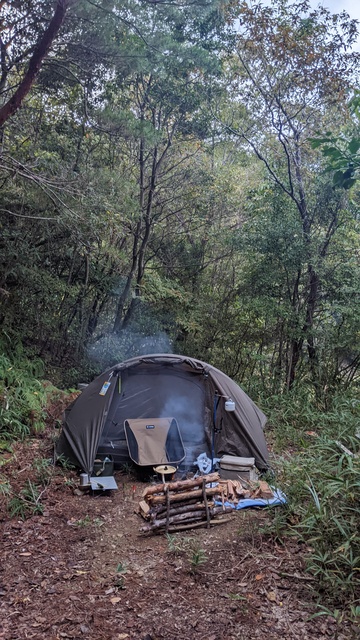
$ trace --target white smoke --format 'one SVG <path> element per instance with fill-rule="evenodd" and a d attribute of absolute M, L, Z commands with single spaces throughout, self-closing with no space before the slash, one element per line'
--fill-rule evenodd
<path fill-rule="evenodd" d="M 150 336 L 128 330 L 124 330 L 119 335 L 111 334 L 103 336 L 89 347 L 88 353 L 88 357 L 100 364 L 103 369 L 133 357 L 157 353 L 173 353 L 172 343 L 168 336 L 165 332 L 159 332 L 158 334 Z"/>
<path fill-rule="evenodd" d="M 209 447 L 206 438 L 202 416 L 203 408 L 203 400 L 202 395 L 194 394 L 193 398 L 178 395 L 169 397 L 160 413 L 160 417 L 172 417 L 176 419 L 184 446 L 186 456 L 182 465 L 186 468 L 192 468 L 196 458 L 200 452 L 209 452 Z"/>

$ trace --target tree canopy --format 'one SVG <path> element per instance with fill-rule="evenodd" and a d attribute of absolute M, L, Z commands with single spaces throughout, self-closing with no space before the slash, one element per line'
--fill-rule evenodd
<path fill-rule="evenodd" d="M 275 391 L 306 382 L 320 398 L 336 386 L 356 384 L 360 362 L 359 331 L 356 309 L 359 293 L 358 196 L 358 54 L 352 50 L 357 24 L 344 13 L 335 16 L 322 7 L 312 10 L 308 2 L 274 1 L 270 6 L 225 1 L 153 2 L 149 0 L 28 0 L 24 2 L 1 2 L 0 155 L 0 218 L 1 232 L 0 311 L 5 346 L 9 338 L 21 342 L 30 357 L 41 357 L 48 372 L 64 385 L 142 350 L 173 350 L 206 359 L 251 387 Z"/>

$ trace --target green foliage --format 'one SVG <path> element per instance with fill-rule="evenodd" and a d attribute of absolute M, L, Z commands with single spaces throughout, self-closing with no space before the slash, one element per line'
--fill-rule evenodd
<path fill-rule="evenodd" d="M 68 458 L 66 458 L 64 454 L 60 454 L 56 459 L 56 463 L 58 463 L 63 469 L 67 470 L 71 470 L 75 469 L 75 466 L 70 462 Z"/>
<path fill-rule="evenodd" d="M 40 491 L 38 487 L 34 483 L 27 479 L 25 486 L 16 494 L 12 492 L 12 496 L 8 501 L 8 509 L 11 517 L 20 517 L 21 519 L 25 519 L 34 515 L 42 514 L 44 510 L 44 506 L 41 502 L 41 498 L 43 491 Z"/>
<path fill-rule="evenodd" d="M 88 513 L 87 515 L 80 519 L 76 521 L 75 522 L 74 524 L 79 527 L 85 527 L 92 526 L 99 527 L 103 526 L 104 522 L 105 521 L 100 518 L 96 517 L 91 517 Z"/>
<path fill-rule="evenodd" d="M 119 562 L 116 569 L 116 573 L 123 574 L 125 574 L 127 572 L 127 568 L 126 563 Z"/>
<path fill-rule="evenodd" d="M 197 142 L 208 134 L 211 119 L 205 107 L 211 98 L 208 80 L 218 78 L 221 65 L 218 49 L 222 46 L 219 36 L 224 26 L 223 14 L 216 1 L 185 6 L 130 2 L 115 2 L 112 11 L 87 3 L 77 3 L 67 19 L 67 37 L 48 59 L 24 109 L 9 122 L 9 135 L 4 136 L 4 152 L 0 169 L 3 182 L 0 205 L 2 239 L 0 245 L 3 268 L 0 303 L 4 326 L 19 333 L 29 353 L 42 355 L 48 374 L 57 383 L 72 384 L 79 373 L 86 372 L 88 379 L 98 372 L 88 359 L 87 346 L 112 329 L 116 317 L 119 325 L 135 316 L 131 295 L 135 286 L 145 293 L 145 303 L 156 314 L 162 303 L 181 304 L 180 296 L 187 296 L 177 283 L 158 276 L 150 258 L 157 254 L 167 223 L 184 209 L 179 197 L 191 178 L 191 159 L 198 149 Z M 32 2 L 28 11 L 16 6 L 17 23 L 31 25 L 31 39 L 37 40 L 33 29 L 34 7 Z M 147 282 L 142 282 L 145 268 L 149 274 Z M 26 32 L 14 35 L 26 39 Z M 24 170 L 17 171 L 19 161 Z"/>
<path fill-rule="evenodd" d="M 343 604 L 353 600 L 360 586 L 360 547 L 358 533 L 360 523 L 357 502 L 360 485 L 360 459 L 343 453 L 336 442 L 327 438 L 323 438 L 314 444 L 312 456 L 307 459 L 308 482 L 304 482 L 297 504 L 299 522 L 295 527 L 296 533 L 313 549 L 308 558 L 308 570 L 318 579 L 319 587 L 327 593 L 330 599 Z M 310 501 L 306 494 L 310 494 Z"/>
<path fill-rule="evenodd" d="M 273 513 L 270 528 L 271 535 L 280 540 L 284 534 L 291 534 L 307 545 L 307 569 L 316 579 L 316 588 L 321 597 L 321 601 L 348 609 L 355 599 L 360 586 L 360 542 L 358 534 L 360 523 L 358 500 L 360 485 L 360 437 L 358 432 L 360 401 L 354 397 L 350 398 L 336 397 L 328 411 L 321 411 L 316 405 L 290 394 L 287 399 L 288 411 L 284 411 L 286 403 L 285 398 L 274 399 L 274 411 L 269 413 L 277 444 L 285 450 L 292 449 L 292 455 L 281 456 L 276 463 L 279 471 L 279 483 L 289 499 L 286 508 Z"/>
<path fill-rule="evenodd" d="M 208 559 L 206 555 L 205 551 L 200 545 L 200 541 L 196 540 L 192 540 L 189 545 L 188 552 L 188 557 L 190 564 L 191 572 L 195 573 L 202 564 L 206 563 Z"/>
<path fill-rule="evenodd" d="M 37 484 L 45 486 L 49 483 L 53 472 L 53 465 L 52 460 L 43 458 L 35 458 L 32 463 L 32 469 L 35 471 Z"/>
<path fill-rule="evenodd" d="M 327 164 L 326 171 L 333 173 L 333 186 L 342 188 L 346 190 L 350 189 L 356 182 L 359 176 L 360 164 L 360 96 L 359 91 L 355 91 L 353 96 L 349 102 L 349 110 L 351 118 L 351 123 L 340 134 L 336 135 L 332 132 L 328 132 L 324 135 L 319 134 L 318 136 L 311 139 L 311 144 L 314 149 L 320 148 Z"/>
<path fill-rule="evenodd" d="M 11 491 L 11 486 L 9 481 L 4 475 L 0 474 L 0 495 L 5 496 L 9 496 Z"/>
<path fill-rule="evenodd" d="M 80 379 L 88 381 L 107 366 L 145 350 L 178 350 L 214 363 L 251 390 L 261 388 L 272 394 L 292 385 L 294 379 L 311 380 L 318 393 L 356 382 L 359 326 L 354 312 L 359 280 L 357 226 L 351 222 L 349 209 L 321 174 L 317 155 L 307 140 L 319 129 L 342 123 L 342 95 L 352 70 L 354 56 L 343 51 L 354 40 L 354 23 L 323 10 L 309 13 L 309 6 L 281 2 L 255 9 L 245 3 L 152 3 L 115 0 L 109 12 L 93 3 L 79 2 L 66 17 L 67 38 L 57 41 L 22 109 L 7 123 L 1 156 L 0 235 L 1 276 L 0 307 L 2 326 L 18 338 L 32 362 L 40 353 L 48 379 L 63 386 L 72 386 Z M 6 93 L 22 75 L 31 50 L 53 9 L 50 0 L 41 0 L 42 13 L 31 0 L 25 5 L 14 1 L 5 4 L 14 8 L 14 25 L 6 13 L 3 30 L 13 36 Z M 33 429 L 23 411 L 13 412 L 0 404 L 3 432 L 23 434 Z M 309 266 L 317 277 L 317 295 L 309 296 Z M 348 153 L 359 153 L 356 130 L 348 141 Z M 305 190 L 306 210 L 297 189 L 301 183 Z M 267 174 L 259 167 L 265 158 L 268 164 Z M 165 339 L 151 340 L 155 332 Z"/>
<path fill-rule="evenodd" d="M 166 534 L 168 544 L 169 552 L 176 556 L 184 556 L 189 564 L 190 568 L 190 572 L 195 574 L 201 565 L 207 562 L 208 558 L 198 539 L 191 537 L 185 537 L 183 538 L 176 535 Z"/>
<path fill-rule="evenodd" d="M 116 569 L 116 574 L 114 584 L 115 587 L 122 590 L 126 588 L 125 585 L 125 576 L 128 572 L 127 565 L 126 563 L 119 562 Z"/>
<path fill-rule="evenodd" d="M 24 438 L 31 433 L 41 432 L 45 425 L 45 415 L 44 410 L 46 403 L 47 394 L 46 390 L 36 376 L 41 375 L 43 366 L 40 360 L 28 360 L 21 348 L 12 347 L 13 351 L 10 355 L 0 354 L 0 436 L 4 439 Z M 5 344 L 7 350 L 10 351 L 8 344 Z"/>
<path fill-rule="evenodd" d="M 166 533 L 166 538 L 167 540 L 169 553 L 170 553 L 176 556 L 176 555 L 180 555 L 184 550 L 184 540 L 183 540 L 177 536 L 172 534 Z"/>
<path fill-rule="evenodd" d="M 358 430 L 360 415 L 360 401 L 356 392 L 346 394 L 338 393 L 326 398 L 326 403 L 319 401 L 310 386 L 302 385 L 291 392 L 270 396 L 261 395 L 259 399 L 268 419 L 268 429 L 274 439 L 275 450 L 280 453 L 289 446 L 298 450 L 312 448 L 315 437 L 325 435 L 335 440 L 354 438 Z"/>

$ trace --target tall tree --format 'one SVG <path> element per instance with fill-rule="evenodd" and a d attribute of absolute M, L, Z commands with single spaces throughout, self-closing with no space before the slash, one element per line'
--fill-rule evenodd
<path fill-rule="evenodd" d="M 238 104 L 246 108 L 247 117 L 240 122 L 235 110 L 232 120 L 227 120 L 227 131 L 240 138 L 264 165 L 270 179 L 286 196 L 299 217 L 304 244 L 304 260 L 298 271 L 291 296 L 294 314 L 298 319 L 294 328 L 288 360 L 286 383 L 290 389 L 295 380 L 297 368 L 306 345 L 310 367 L 315 382 L 319 364 L 314 325 L 320 298 L 321 285 L 319 264 L 327 255 L 332 239 L 340 224 L 341 197 L 335 195 L 334 205 L 328 206 L 315 186 L 317 160 L 312 154 L 308 138 L 320 127 L 340 122 L 347 89 L 351 86 L 359 56 L 348 52 L 356 36 L 356 23 L 345 14 L 334 16 L 323 7 L 311 12 L 309 2 L 291 3 L 280 1 L 267 7 L 242 3 L 239 9 L 232 7 L 231 19 L 239 21 L 236 43 L 236 54 L 229 63 L 234 108 Z"/>
<path fill-rule="evenodd" d="M 138 185 L 138 213 L 131 223 L 132 244 L 127 277 L 118 301 L 113 328 L 117 334 L 128 324 L 137 305 L 137 295 L 141 290 L 146 265 L 153 254 L 154 247 L 149 251 L 154 227 L 178 212 L 175 183 L 181 181 L 185 188 L 190 176 L 188 166 L 189 158 L 195 154 L 197 149 L 195 142 L 204 138 L 208 131 L 209 119 L 205 112 L 209 99 L 209 93 L 206 83 L 211 77 L 215 81 L 220 71 L 219 61 L 212 51 L 217 49 L 220 44 L 211 41 L 210 35 L 218 33 L 222 25 L 221 15 L 216 11 L 203 13 L 196 7 L 188 7 L 186 11 L 175 6 L 147 10 L 138 19 L 132 45 L 138 56 L 138 70 L 124 79 L 119 78 L 111 83 L 111 92 L 106 95 L 104 115 L 111 114 L 107 125 L 110 131 L 117 113 L 117 123 L 122 122 L 122 134 L 128 138 L 129 164 Z M 131 105 L 131 114 L 125 115 L 125 104 Z"/>
<path fill-rule="evenodd" d="M 2 299 L 2 318 L 8 330 L 15 325 L 15 313 L 24 332 L 24 340 L 41 354 L 55 361 L 80 357 L 95 332 L 102 333 L 117 322 L 116 331 L 132 319 L 135 306 L 131 293 L 135 287 L 142 289 L 145 269 L 159 250 L 158 240 L 168 222 L 177 212 L 174 183 L 177 193 L 191 175 L 190 162 L 207 127 L 202 107 L 208 96 L 204 73 L 217 76 L 219 65 L 212 52 L 217 46 L 208 34 L 219 29 L 222 14 L 205 12 L 203 7 L 174 3 L 160 8 L 145 2 L 79 3 L 76 12 L 69 12 L 61 46 L 53 49 L 22 106 L 6 124 L 8 132 L 0 165 L 2 171 L 1 218 L 3 233 L 0 249 L 2 258 L 1 285 L 6 293 Z"/>

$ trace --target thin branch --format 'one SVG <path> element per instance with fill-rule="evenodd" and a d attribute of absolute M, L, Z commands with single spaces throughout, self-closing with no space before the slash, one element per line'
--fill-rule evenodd
<path fill-rule="evenodd" d="M 14 172 L 21 177 L 34 183 L 43 191 L 56 207 L 60 205 L 75 217 L 79 217 L 77 213 L 66 204 L 60 196 L 56 193 L 56 189 L 62 189 L 64 190 L 61 184 L 50 180 L 43 176 L 39 176 L 31 171 L 29 168 L 17 162 L 11 158 L 12 164 L 6 165 L 0 164 L 0 169 L 4 169 L 9 172 Z M 66 191 L 74 196 L 75 192 Z"/>
<path fill-rule="evenodd" d="M 17 217 L 30 219 L 39 220 L 44 220 L 49 221 L 47 220 L 51 220 L 53 221 L 58 219 L 51 217 L 34 216 L 23 214 L 16 213 L 7 209 L 0 208 L 0 212 L 9 214 L 10 215 Z"/>

